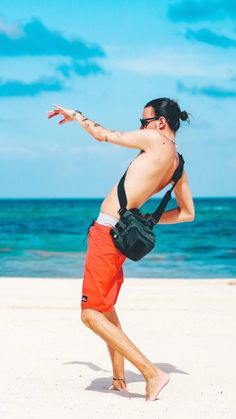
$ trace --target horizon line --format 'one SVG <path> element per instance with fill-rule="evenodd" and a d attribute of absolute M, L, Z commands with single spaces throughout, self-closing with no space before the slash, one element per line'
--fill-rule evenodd
<path fill-rule="evenodd" d="M 56 197 L 52 197 L 48 196 L 50 197 L 0 197 L 0 200 L 11 200 L 17 199 L 28 200 L 33 199 L 37 200 L 58 199 L 64 199 L 62 200 L 71 199 L 78 199 L 76 200 L 83 199 L 91 199 L 89 200 L 105 199 L 105 197 L 66 197 L 60 196 Z M 196 199 L 206 199 L 210 198 L 213 199 L 226 198 L 224 199 L 231 198 L 236 198 L 236 195 L 228 196 L 222 196 L 218 195 L 220 196 L 194 196 L 191 198 Z M 157 197 L 159 198 L 149 198 L 149 200 L 145 202 L 145 203 L 151 200 L 158 200 L 163 198 L 161 197 Z"/>

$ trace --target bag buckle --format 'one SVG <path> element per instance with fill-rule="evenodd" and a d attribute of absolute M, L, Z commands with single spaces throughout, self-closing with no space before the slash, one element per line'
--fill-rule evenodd
<path fill-rule="evenodd" d="M 157 224 L 157 222 L 153 217 L 151 213 L 146 213 L 145 215 L 144 213 L 144 217 L 148 222 L 149 224 L 153 226 L 153 225 Z"/>
<path fill-rule="evenodd" d="M 126 208 L 122 208 L 122 206 L 118 211 L 119 215 L 122 216 L 126 210 Z"/>

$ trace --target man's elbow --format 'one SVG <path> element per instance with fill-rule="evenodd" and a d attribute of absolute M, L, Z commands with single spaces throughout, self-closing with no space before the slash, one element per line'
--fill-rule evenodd
<path fill-rule="evenodd" d="M 182 222 L 190 222 L 194 221 L 195 217 L 195 211 L 191 212 L 181 211 L 181 216 Z"/>
<path fill-rule="evenodd" d="M 195 218 L 195 215 L 193 214 L 191 214 L 187 217 L 189 218 L 185 221 L 189 222 L 193 222 Z"/>
<path fill-rule="evenodd" d="M 106 139 L 103 132 L 101 130 L 97 130 L 93 135 L 94 139 L 100 142 L 106 141 Z"/>

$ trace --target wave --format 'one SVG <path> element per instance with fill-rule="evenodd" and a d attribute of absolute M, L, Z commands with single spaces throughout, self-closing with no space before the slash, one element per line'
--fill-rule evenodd
<path fill-rule="evenodd" d="M 85 252 L 72 252 L 54 251 L 39 250 L 31 249 L 26 249 L 25 251 L 28 253 L 34 254 L 43 257 L 51 257 L 56 256 L 56 257 L 60 256 L 68 258 L 69 257 L 77 257 L 75 258 L 81 257 L 85 255 Z"/>

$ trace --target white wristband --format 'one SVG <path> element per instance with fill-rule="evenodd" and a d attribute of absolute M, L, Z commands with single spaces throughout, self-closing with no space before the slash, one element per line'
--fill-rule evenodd
<path fill-rule="evenodd" d="M 79 113 L 82 115 L 82 112 L 77 110 L 74 110 L 74 111 L 71 116 L 73 120 L 75 120 L 76 114 Z"/>

